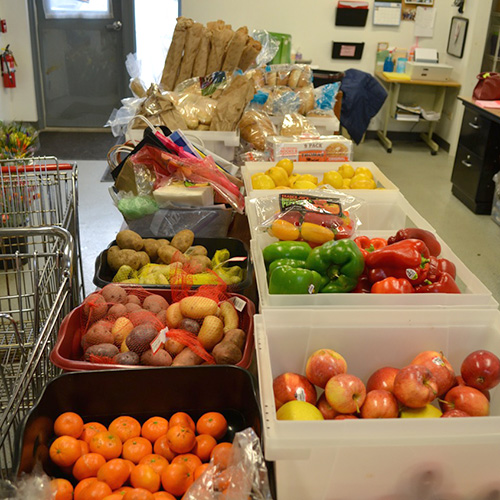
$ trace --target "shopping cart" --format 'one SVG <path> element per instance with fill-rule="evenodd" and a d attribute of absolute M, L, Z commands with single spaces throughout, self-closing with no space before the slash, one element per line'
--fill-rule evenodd
<path fill-rule="evenodd" d="M 14 472 L 12 467 L 16 444 L 15 433 L 23 419 L 38 397 L 45 384 L 59 374 L 59 369 L 50 363 L 49 354 L 55 342 L 62 320 L 72 308 L 72 288 L 74 241 L 69 231 L 61 227 L 0 228 L 0 479 L 8 479 Z"/>
<path fill-rule="evenodd" d="M 78 305 L 85 296 L 79 232 L 78 199 L 78 175 L 76 163 L 61 163 L 53 156 L 0 160 L 0 227 L 25 227 L 58 226 L 65 228 L 72 234 L 75 243 L 74 266 L 76 271 L 73 281 L 73 301 Z"/>

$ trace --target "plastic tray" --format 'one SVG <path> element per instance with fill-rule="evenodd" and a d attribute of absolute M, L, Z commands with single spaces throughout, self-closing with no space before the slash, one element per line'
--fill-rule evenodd
<path fill-rule="evenodd" d="M 254 379 L 250 373 L 238 367 L 226 366 L 199 366 L 195 367 L 184 367 L 92 372 L 64 374 L 48 383 L 25 421 L 17 431 L 17 449 L 13 470 L 19 474 L 32 471 L 36 457 L 47 457 L 55 418 L 63 412 L 72 411 L 81 415 L 85 422 L 98 421 L 106 425 L 119 415 L 130 415 L 142 422 L 153 416 L 163 416 L 168 418 L 177 411 L 185 411 L 195 418 L 207 411 L 221 411 L 228 421 L 229 431 L 225 439 L 232 440 L 234 433 L 251 426 L 261 436 L 261 418 Z M 45 460 L 42 465 L 48 474 L 60 475 L 60 471 Z"/>
<path fill-rule="evenodd" d="M 207 247 L 208 255 L 211 259 L 217 250 L 228 249 L 230 253 L 230 257 L 247 257 L 246 261 L 241 262 L 237 261 L 228 263 L 228 266 L 238 266 L 242 267 L 244 274 L 243 281 L 237 284 L 227 286 L 229 291 L 238 292 L 246 289 L 252 285 L 253 267 L 249 255 L 249 251 L 244 242 L 235 238 L 195 238 L 193 245 L 201 245 Z M 95 272 L 93 281 L 96 286 L 101 288 L 112 282 L 113 277 L 115 273 L 108 265 L 106 257 L 107 253 L 107 248 L 97 256 L 95 264 Z M 151 289 L 170 289 L 171 287 L 167 285 L 144 285 Z M 112 246 L 117 244 L 115 240 L 108 245 L 108 249 Z M 198 286 L 193 286 L 193 288 L 198 288 Z"/>
<path fill-rule="evenodd" d="M 395 307 L 436 308 L 447 307 L 459 308 L 464 307 L 497 308 L 498 304 L 493 298 L 490 291 L 465 265 L 452 251 L 448 245 L 436 234 L 442 248 L 441 256 L 453 262 L 457 270 L 457 282 L 462 292 L 461 294 L 432 293 L 412 294 L 379 294 L 347 293 L 303 295 L 291 295 L 269 294 L 266 269 L 262 253 L 262 249 L 270 243 L 277 240 L 266 234 L 262 234 L 251 241 L 251 249 L 252 259 L 254 264 L 261 312 L 263 308 L 286 307 L 290 308 L 323 306 L 334 307 L 354 306 L 366 308 Z M 372 237 L 388 237 L 395 234 L 395 231 L 368 231 L 360 230 L 360 234 Z M 421 225 L 415 226 L 427 229 Z M 401 225 L 398 230 L 406 226 Z"/>
<path fill-rule="evenodd" d="M 81 305 L 71 311 L 65 318 L 59 331 L 56 343 L 50 354 L 50 359 L 53 364 L 66 371 L 85 371 L 108 370 L 125 368 L 132 369 L 140 369 L 145 367 L 141 365 L 135 366 L 128 366 L 113 364 L 104 364 L 88 362 L 82 360 L 83 352 L 81 345 L 82 311 Z M 240 317 L 240 328 L 247 332 L 246 342 L 244 348 L 242 360 L 236 366 L 248 369 L 251 363 L 254 349 L 253 324 L 253 317 L 255 313 L 255 306 L 251 300 L 241 295 L 229 293 L 229 298 L 237 297 L 246 303 L 243 311 L 239 313 Z M 171 290 L 154 290 L 146 288 L 143 290 L 162 296 L 171 304 L 172 296 Z M 123 287 L 128 291 L 134 288 Z M 191 294 L 196 293 L 193 290 Z"/>
<path fill-rule="evenodd" d="M 390 181 L 373 162 L 359 162 L 353 161 L 343 162 L 294 162 L 294 173 L 315 175 L 321 181 L 323 174 L 332 170 L 336 171 L 343 164 L 347 163 L 353 166 L 353 168 L 364 167 L 369 169 L 372 173 L 377 184 L 377 186 L 384 189 L 369 190 L 363 189 L 355 189 L 341 190 L 347 193 L 363 199 L 378 199 L 385 194 L 385 191 L 390 190 L 399 191 L 396 185 Z M 247 196 L 252 197 L 266 196 L 278 192 L 277 190 L 254 190 L 252 186 L 251 177 L 253 174 L 267 171 L 271 167 L 275 166 L 277 162 L 246 162 L 242 169 L 242 175 Z"/>
<path fill-rule="evenodd" d="M 432 419 L 391 419 L 293 422 L 276 420 L 272 383 L 274 377 L 286 371 L 304 373 L 307 357 L 318 348 L 332 348 L 346 358 L 349 372 L 361 378 L 365 383 L 372 372 L 384 366 L 404 367 L 420 352 L 426 350 L 442 351 L 458 373 L 464 357 L 478 349 L 488 349 L 500 356 L 500 314 L 498 310 L 458 310 L 442 309 L 396 310 L 395 309 L 360 310 L 344 309 L 333 312 L 325 310 L 268 310 L 255 318 L 255 332 L 261 406 L 264 422 L 265 459 L 275 461 L 275 467 L 278 499 L 311 498 L 317 499 L 410 500 L 433 498 L 464 500 L 493 498 L 499 490 L 498 464 L 500 460 L 500 388 L 491 390 L 491 415 L 487 417 Z"/>

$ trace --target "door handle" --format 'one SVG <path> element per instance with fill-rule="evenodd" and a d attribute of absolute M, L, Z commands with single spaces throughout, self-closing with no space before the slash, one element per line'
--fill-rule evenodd
<path fill-rule="evenodd" d="M 480 126 L 476 124 L 469 122 L 469 126 L 477 130 L 481 129 L 480 128 Z"/>
<path fill-rule="evenodd" d="M 115 21 L 111 24 L 106 25 L 106 29 L 110 31 L 119 31 L 121 30 L 123 25 L 121 21 L 117 20 L 119 21 Z"/>
<path fill-rule="evenodd" d="M 464 160 L 463 159 L 461 163 L 465 166 L 469 168 L 473 167 L 472 166 L 472 163 L 468 161 Z"/>

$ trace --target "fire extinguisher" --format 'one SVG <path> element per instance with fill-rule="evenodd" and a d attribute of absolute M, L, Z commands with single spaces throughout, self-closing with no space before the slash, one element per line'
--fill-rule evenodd
<path fill-rule="evenodd" d="M 6 48 L 0 55 L 0 60 L 3 84 L 5 88 L 16 88 L 15 67 L 17 64 L 11 50 L 9 50 L 9 44 Z"/>

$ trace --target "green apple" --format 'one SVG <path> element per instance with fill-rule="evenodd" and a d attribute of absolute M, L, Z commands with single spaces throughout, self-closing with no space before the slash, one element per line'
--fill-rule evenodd
<path fill-rule="evenodd" d="M 440 410 L 431 404 L 427 404 L 425 407 L 419 408 L 405 408 L 401 411 L 400 418 L 440 418 L 442 414 Z"/>
<path fill-rule="evenodd" d="M 278 420 L 324 420 L 323 416 L 318 408 L 310 403 L 303 401 L 294 400 L 286 403 L 278 409 L 276 416 Z"/>

